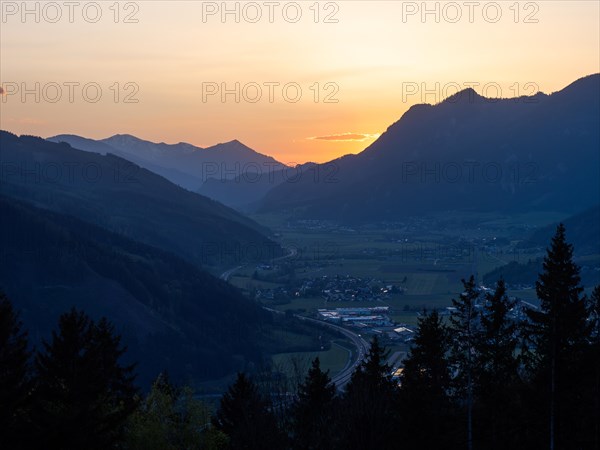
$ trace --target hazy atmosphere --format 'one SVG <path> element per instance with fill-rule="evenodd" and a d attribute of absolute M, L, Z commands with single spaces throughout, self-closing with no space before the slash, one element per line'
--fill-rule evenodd
<path fill-rule="evenodd" d="M 596 1 L 66 1 L 0 1 L 0 450 L 600 450 L 600 3 Z"/>
<path fill-rule="evenodd" d="M 599 4 L 594 1 L 488 2 L 399 2 L 389 1 L 305 2 L 240 2 L 162 1 L 99 3 L 100 7 L 87 3 L 2 2 L 2 61 L 0 79 L 6 91 L 2 106 L 2 125 L 17 133 L 33 133 L 46 137 L 67 132 L 97 139 L 125 133 L 156 142 L 186 142 L 202 147 L 236 139 L 285 163 L 325 162 L 348 153 L 360 152 L 415 103 L 435 103 L 471 85 L 483 96 L 505 98 L 558 91 L 577 78 L 597 72 L 599 63 Z M 39 82 L 39 102 L 33 93 L 20 97 L 28 89 L 34 93 Z M 19 90 L 12 96 L 14 82 Z"/>

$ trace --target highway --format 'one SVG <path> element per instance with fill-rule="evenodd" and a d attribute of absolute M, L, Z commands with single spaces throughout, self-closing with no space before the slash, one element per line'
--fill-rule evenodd
<path fill-rule="evenodd" d="M 368 351 L 369 345 L 360 335 L 346 328 L 327 322 L 298 315 L 294 316 L 300 320 L 307 321 L 325 327 L 342 334 L 351 341 L 356 348 L 354 358 L 350 358 L 343 370 L 338 373 L 331 381 L 335 384 L 338 390 L 342 390 L 349 381 L 353 372 L 361 363 L 365 358 Z M 227 281 L 235 272 L 244 266 L 237 266 L 222 273 L 220 279 Z M 289 253 L 281 257 L 273 259 L 272 261 L 282 260 L 288 258 L 294 257 L 297 253 L 297 249 L 289 249 Z M 285 314 L 281 311 L 263 306 L 265 310 L 278 314 Z"/>
<path fill-rule="evenodd" d="M 238 266 L 224 272 L 220 275 L 220 279 L 226 281 L 228 281 L 231 276 L 238 270 L 242 268 L 244 266 Z"/>
<path fill-rule="evenodd" d="M 337 389 L 341 391 L 350 380 L 352 374 L 365 358 L 369 347 L 369 343 L 363 339 L 361 335 L 355 333 L 348 329 L 328 322 L 299 315 L 295 315 L 293 316 L 302 321 L 307 321 L 315 324 L 319 326 L 325 327 L 342 334 L 352 342 L 356 348 L 355 357 L 349 359 L 343 370 L 339 372 L 336 376 L 332 378 L 332 383 L 335 383 Z M 263 309 L 275 314 L 285 314 L 284 312 L 263 306 Z"/>
<path fill-rule="evenodd" d="M 235 272 L 244 267 L 245 266 L 242 265 L 229 269 L 221 274 L 219 278 L 225 281 L 228 281 L 229 279 Z M 289 250 L 288 248 L 289 252 L 288 254 L 271 260 L 271 263 L 296 256 L 297 254 L 297 249 L 293 248 L 290 249 Z"/>
<path fill-rule="evenodd" d="M 348 361 L 345 368 L 332 378 L 332 381 L 336 386 L 338 390 L 343 390 L 345 386 L 350 380 L 352 374 L 365 358 L 369 348 L 369 344 L 361 336 L 346 328 L 327 322 L 302 316 L 296 315 L 298 319 L 315 323 L 321 326 L 327 327 L 342 334 L 350 340 L 355 345 L 356 349 L 355 358 Z"/>

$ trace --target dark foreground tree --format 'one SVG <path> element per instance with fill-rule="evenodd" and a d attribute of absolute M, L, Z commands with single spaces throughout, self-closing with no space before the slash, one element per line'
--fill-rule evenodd
<path fill-rule="evenodd" d="M 391 369 L 385 362 L 386 354 L 384 348 L 380 346 L 378 339 L 374 336 L 365 360 L 354 372 L 343 396 L 341 401 L 339 423 L 337 433 L 340 439 L 339 448 L 348 450 L 359 449 L 388 449 L 397 448 L 398 414 L 398 393 L 397 384 L 392 380 Z"/>
<path fill-rule="evenodd" d="M 430 448 L 453 448 L 452 433 L 453 426 L 452 421 L 453 409 L 449 393 L 451 384 L 451 372 L 448 356 L 450 349 L 450 343 L 449 332 L 436 311 L 425 313 L 419 318 L 414 343 L 405 362 L 401 378 L 400 397 L 401 419 L 400 423 L 403 431 L 403 443 L 408 450 Z"/>
<path fill-rule="evenodd" d="M 590 314 L 591 335 L 589 344 L 584 355 L 581 372 L 582 376 L 581 384 L 584 389 L 581 422 L 582 428 L 580 432 L 580 444 L 582 448 L 587 448 L 600 449 L 600 286 L 595 286 L 589 299 L 588 307 Z"/>
<path fill-rule="evenodd" d="M 48 449 L 107 449 L 116 448 L 123 441 L 125 421 L 135 408 L 136 389 L 134 383 L 133 366 L 122 366 L 119 361 L 125 350 L 120 343 L 120 336 L 116 335 L 113 327 L 105 318 L 95 324 L 87 315 L 74 309 L 60 317 L 58 332 L 53 332 L 51 343 L 43 342 L 44 351 L 37 353 L 35 364 L 37 376 L 35 416 L 34 421 L 37 428 L 36 439 Z"/>
<path fill-rule="evenodd" d="M 133 450 L 176 450 L 180 449 L 193 450 L 206 449 L 205 436 L 209 426 L 210 415 L 205 405 L 200 401 L 194 398 L 192 390 L 188 387 L 176 387 L 170 383 L 167 375 L 163 373 L 157 378 L 148 394 L 142 401 L 128 421 L 127 448 Z"/>
<path fill-rule="evenodd" d="M 29 395 L 30 384 L 29 379 L 29 360 L 30 354 L 28 350 L 27 335 L 22 329 L 22 324 L 13 308 L 11 303 L 4 293 L 0 291 L 0 448 L 9 448 L 13 449 L 24 448 L 22 445 L 26 431 L 25 427 L 28 419 Z"/>
<path fill-rule="evenodd" d="M 284 436 L 278 428 L 276 420 L 269 408 L 269 403 L 260 393 L 256 385 L 243 373 L 239 373 L 235 382 L 222 397 L 219 408 L 212 420 L 214 427 L 228 436 L 229 440 L 228 448 L 232 450 L 244 449 L 248 450 L 279 449 L 285 448 Z"/>
<path fill-rule="evenodd" d="M 304 383 L 299 385 L 298 396 L 292 408 L 293 440 L 294 449 L 303 450 L 310 450 L 329 449 L 333 447 L 334 434 L 332 425 L 336 406 L 335 389 L 327 372 L 321 370 L 318 356 L 312 363 Z"/>
<path fill-rule="evenodd" d="M 464 290 L 457 299 L 452 299 L 454 309 L 450 318 L 453 341 L 451 356 L 451 360 L 457 371 L 453 381 L 455 393 L 458 400 L 464 403 L 466 411 L 466 449 L 471 450 L 473 446 L 473 423 L 474 389 L 475 381 L 474 376 L 475 348 L 478 330 L 478 315 L 476 306 L 479 295 L 474 276 L 471 276 L 468 281 L 462 280 Z"/>
<path fill-rule="evenodd" d="M 588 343 L 591 330 L 585 300 L 582 296 L 583 289 L 580 285 L 579 267 L 573 263 L 573 246 L 567 243 L 564 226 L 559 224 L 543 262 L 543 270 L 536 284 L 537 297 L 540 301 L 540 310 L 528 310 L 529 323 L 528 334 L 533 349 L 532 380 L 538 390 L 538 397 L 543 405 L 547 426 L 540 430 L 550 448 L 557 449 L 571 448 L 578 433 L 581 420 L 582 391 L 577 384 L 582 369 L 583 354 Z"/>
<path fill-rule="evenodd" d="M 600 285 L 595 287 L 591 297 L 591 313 L 593 329 L 593 334 L 591 355 L 591 359 L 594 363 L 593 396 L 593 414 L 591 415 L 593 426 L 593 436 L 592 441 L 596 448 L 600 448 Z"/>
<path fill-rule="evenodd" d="M 486 301 L 481 316 L 481 328 L 477 334 L 475 345 L 475 396 L 480 404 L 477 416 L 477 447 L 489 449 L 506 449 L 517 445 L 518 435 L 514 432 L 507 433 L 506 430 L 514 430 L 520 420 L 518 413 L 521 409 L 519 402 L 519 394 L 521 386 L 519 374 L 519 363 L 517 355 L 519 341 L 516 324 L 508 315 L 517 302 L 508 298 L 504 281 L 499 279 L 493 294 L 486 293 L 485 297 Z"/>

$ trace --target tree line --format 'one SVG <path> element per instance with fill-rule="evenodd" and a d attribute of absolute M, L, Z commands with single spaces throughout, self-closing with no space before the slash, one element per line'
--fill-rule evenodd
<path fill-rule="evenodd" d="M 7 297 L 0 297 L 0 448 L 89 449 L 218 449 L 278 450 L 459 449 L 587 450 L 600 448 L 600 287 L 596 287 L 589 297 L 583 294 L 578 267 L 573 261 L 573 248 L 566 239 L 564 226 L 559 225 L 545 256 L 536 287 L 540 308 L 526 308 L 521 319 L 514 319 L 515 301 L 508 297 L 503 279 L 498 281 L 493 291 L 481 292 L 473 276 L 463 281 L 464 291 L 453 301 L 453 308 L 448 321 L 436 311 L 424 311 L 419 317 L 414 342 L 407 356 L 399 379 L 393 378 L 386 351 L 375 337 L 364 360 L 356 370 L 343 391 L 339 393 L 317 358 L 293 394 L 275 394 L 273 389 L 264 390 L 254 377 L 240 372 L 213 412 L 195 398 L 190 388 L 175 386 L 162 373 L 145 396 L 134 385 L 134 366 L 119 362 L 125 351 L 112 325 L 104 319 L 96 322 L 75 309 L 60 317 L 58 328 L 34 355 L 28 350 L 27 336 Z"/>

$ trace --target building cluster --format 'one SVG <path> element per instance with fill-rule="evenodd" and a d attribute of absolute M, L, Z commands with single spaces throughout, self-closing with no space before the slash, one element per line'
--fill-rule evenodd
<path fill-rule="evenodd" d="M 336 276 L 332 277 L 326 276 L 305 280 L 298 290 L 299 296 L 315 296 L 320 295 L 327 301 L 335 302 L 342 301 L 373 301 L 386 300 L 390 299 L 392 294 L 403 292 L 400 288 L 390 284 L 385 284 L 383 281 L 370 278 L 363 278 L 347 275 L 345 276 Z"/>
<path fill-rule="evenodd" d="M 319 319 L 340 324 L 362 326 L 391 326 L 393 323 L 387 314 L 389 313 L 389 307 L 385 306 L 362 308 L 346 308 L 324 309 L 318 309 L 318 315 Z"/>
<path fill-rule="evenodd" d="M 518 297 L 513 296 L 509 296 L 509 300 L 515 303 L 513 307 L 508 312 L 508 318 L 516 322 L 520 322 L 527 319 L 526 310 L 537 309 L 539 307 Z M 487 301 L 484 294 L 489 293 L 493 294 L 494 290 L 481 285 L 477 290 L 481 294 L 477 299 L 476 298 L 474 308 L 481 313 Z M 457 310 L 455 307 L 450 306 L 445 308 L 441 313 L 441 315 L 450 315 Z"/>
<path fill-rule="evenodd" d="M 374 334 L 378 335 L 384 341 L 397 341 L 408 343 L 414 339 L 414 331 L 404 324 L 397 324 L 389 317 L 390 309 L 386 306 L 379 306 L 377 307 L 337 308 L 333 309 L 319 309 L 317 313 L 318 318 L 322 320 L 360 329 L 362 333 Z"/>
<path fill-rule="evenodd" d="M 282 300 L 294 298 L 309 298 L 320 297 L 327 302 L 370 302 L 386 300 L 390 300 L 392 295 L 402 293 L 403 289 L 391 284 L 387 284 L 380 280 L 369 278 L 361 278 L 348 275 L 344 276 L 326 276 L 301 280 L 290 286 L 259 290 L 256 295 L 256 299 L 275 300 Z"/>

